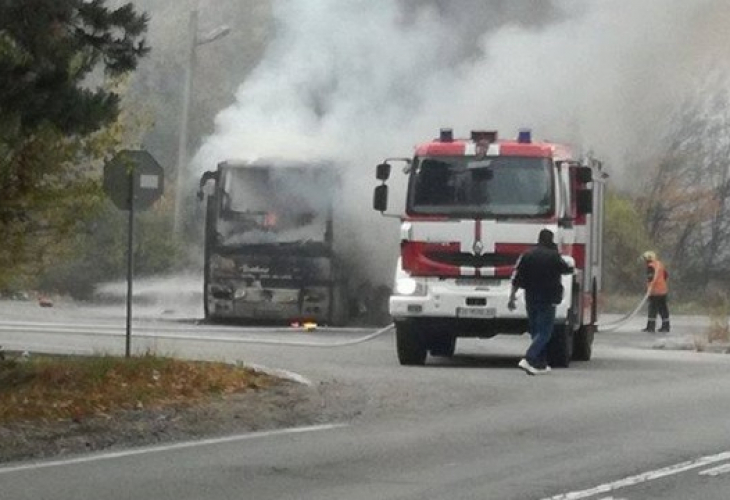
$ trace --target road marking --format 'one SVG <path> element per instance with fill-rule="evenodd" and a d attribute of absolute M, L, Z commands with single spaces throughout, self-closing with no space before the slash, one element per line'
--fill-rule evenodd
<path fill-rule="evenodd" d="M 203 329 L 207 332 L 229 333 L 240 334 L 265 332 L 271 333 L 299 334 L 304 333 L 304 328 L 294 328 L 290 326 L 251 326 L 235 325 L 225 326 L 206 324 L 197 324 L 193 325 L 162 318 L 148 320 L 144 319 L 134 321 L 132 327 L 137 330 L 174 331 L 172 332 L 186 331 L 195 332 Z M 14 331 L 37 332 L 45 333 L 49 331 L 62 333 L 67 332 L 77 332 L 81 335 L 85 333 L 93 334 L 96 329 L 111 336 L 120 332 L 124 333 L 125 329 L 122 317 L 121 321 L 112 321 L 92 323 L 42 322 L 0 320 L 0 331 Z M 371 332 L 372 328 L 356 327 L 334 327 L 318 326 L 315 331 L 326 334 L 339 333 L 349 334 L 355 333 L 361 334 Z M 305 332 L 309 334 L 314 332 Z"/>
<path fill-rule="evenodd" d="M 40 353 L 47 353 L 49 352 L 61 354 L 83 354 L 92 355 L 99 352 L 92 349 L 82 348 L 72 348 L 67 345 L 41 344 L 6 342 L 0 346 L 0 350 L 11 351 L 28 351 L 33 355 Z"/>
<path fill-rule="evenodd" d="M 0 475 L 9 473 L 80 464 L 147 454 L 157 453 L 182 449 L 226 443 L 276 436 L 329 430 L 346 427 L 348 424 L 328 424 L 326 425 L 318 425 L 249 433 L 224 437 L 193 441 L 180 442 L 168 445 L 138 448 L 111 453 L 107 453 L 76 457 L 71 459 L 42 462 L 38 462 L 6 467 L 0 467 Z"/>
<path fill-rule="evenodd" d="M 716 476 L 730 472 L 730 464 L 724 464 L 714 468 L 709 469 L 699 472 L 699 475 Z"/>
<path fill-rule="evenodd" d="M 262 372 L 299 383 L 308 386 L 314 386 L 313 382 L 309 379 L 295 372 L 287 370 L 274 368 L 270 368 L 266 366 L 257 364 L 247 364 L 242 361 L 239 363 L 256 371 Z"/>
<path fill-rule="evenodd" d="M 184 341 L 204 341 L 225 343 L 270 345 L 283 346 L 329 348 L 344 347 L 366 342 L 389 332 L 395 327 L 393 323 L 374 331 L 367 329 L 368 334 L 357 338 L 337 341 L 319 342 L 293 340 L 254 338 L 227 335 L 221 336 L 216 336 L 200 333 L 201 329 L 192 329 L 152 326 L 136 327 L 135 338 Z M 123 327 L 103 326 L 89 328 L 83 325 L 73 326 L 49 327 L 41 329 L 24 326 L 4 326 L 0 321 L 0 332 L 5 331 L 12 333 L 53 334 L 66 333 L 75 336 L 108 337 L 121 337 L 127 334 Z M 300 334 L 300 330 L 288 329 L 270 329 L 269 332 L 293 334 Z M 239 332 L 233 329 L 220 330 L 221 333 L 230 333 L 234 335 Z M 178 333 L 159 333 L 162 331 L 171 331 L 175 332 L 186 331 L 193 332 L 192 334 Z M 220 331 L 205 328 L 201 331 Z"/>
<path fill-rule="evenodd" d="M 602 494 L 609 493 L 620 488 L 639 484 L 703 467 L 715 463 L 730 459 L 730 452 L 724 452 L 719 454 L 702 457 L 698 459 L 684 462 L 663 468 L 628 477 L 614 482 L 603 484 L 593 488 L 580 491 L 576 491 L 545 498 L 544 500 L 578 500 L 587 498 Z"/>

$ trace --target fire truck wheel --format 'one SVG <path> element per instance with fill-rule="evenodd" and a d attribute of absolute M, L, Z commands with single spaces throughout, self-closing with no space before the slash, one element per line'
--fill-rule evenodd
<path fill-rule="evenodd" d="M 552 367 L 565 368 L 569 367 L 570 361 L 572 356 L 573 336 L 573 324 L 570 320 L 564 323 L 555 325 L 553 331 L 551 339 L 548 345 L 548 364 Z"/>
<path fill-rule="evenodd" d="M 597 281 L 594 277 L 592 284 L 591 293 L 591 323 L 595 324 L 598 320 L 598 292 Z"/>
<path fill-rule="evenodd" d="M 582 325 L 575 334 L 573 344 L 573 352 L 572 359 L 576 361 L 590 361 L 592 354 L 592 345 L 594 338 L 594 329 L 593 325 Z"/>
<path fill-rule="evenodd" d="M 413 324 L 408 322 L 396 322 L 396 335 L 397 353 L 399 361 L 401 365 L 424 365 L 427 357 L 427 350 L 421 334 Z"/>
<path fill-rule="evenodd" d="M 452 357 L 455 352 L 456 342 L 457 338 L 453 335 L 441 335 L 429 340 L 429 351 L 432 356 L 441 357 Z"/>

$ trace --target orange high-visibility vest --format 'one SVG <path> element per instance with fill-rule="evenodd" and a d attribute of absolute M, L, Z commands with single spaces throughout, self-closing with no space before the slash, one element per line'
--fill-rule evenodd
<path fill-rule="evenodd" d="M 659 260 L 652 260 L 647 263 L 647 266 L 653 268 L 654 272 L 654 277 L 651 283 L 650 295 L 655 296 L 660 296 L 668 294 L 667 273 L 665 267 Z"/>

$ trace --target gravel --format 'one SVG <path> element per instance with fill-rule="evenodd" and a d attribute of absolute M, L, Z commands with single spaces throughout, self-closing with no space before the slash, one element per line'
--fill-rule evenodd
<path fill-rule="evenodd" d="M 364 399 L 351 389 L 344 390 L 338 383 L 322 383 L 315 387 L 291 381 L 284 381 L 278 385 L 268 389 L 233 395 L 196 406 L 128 411 L 76 421 L 68 420 L 53 422 L 0 425 L 0 463 L 66 457 L 90 452 L 115 451 L 136 447 L 178 442 L 258 431 L 344 421 L 353 418 L 361 412 Z"/>

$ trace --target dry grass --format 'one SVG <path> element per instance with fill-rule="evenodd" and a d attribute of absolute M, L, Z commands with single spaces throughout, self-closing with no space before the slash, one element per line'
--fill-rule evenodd
<path fill-rule="evenodd" d="M 186 361 L 148 355 L 138 357 L 122 358 L 107 356 L 92 357 L 14 356 L 0 361 L 0 424 L 30 421 L 80 420 L 86 417 L 110 415 L 114 411 L 190 405 L 228 394 L 270 387 L 276 384 L 278 379 L 245 367 L 219 363 Z"/>
<path fill-rule="evenodd" d="M 711 316 L 711 323 L 707 333 L 707 339 L 709 343 L 718 342 L 727 343 L 730 339 L 730 326 L 727 315 L 721 316 Z"/>
<path fill-rule="evenodd" d="M 713 290 L 707 300 L 707 304 L 709 308 L 710 325 L 707 331 L 707 342 L 711 344 L 714 342 L 727 342 L 730 338 L 730 325 L 728 322 L 728 310 L 730 310 L 730 298 L 724 290 Z"/>

